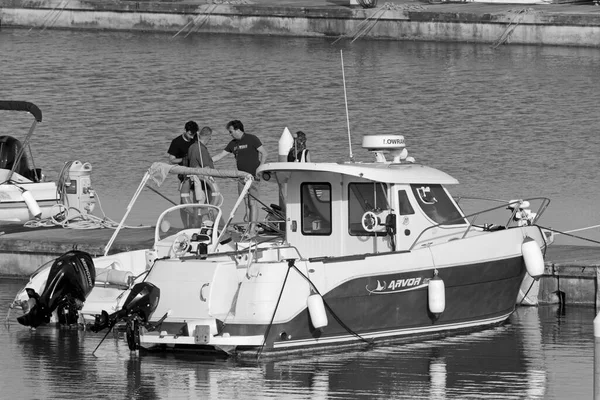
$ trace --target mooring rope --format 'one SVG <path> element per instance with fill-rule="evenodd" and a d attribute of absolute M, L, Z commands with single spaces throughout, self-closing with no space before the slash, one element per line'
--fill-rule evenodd
<path fill-rule="evenodd" d="M 349 333 L 354 336 L 359 340 L 369 345 L 373 345 L 375 340 L 369 340 L 364 338 L 359 334 L 354 331 L 343 322 L 331 308 L 327 302 L 323 299 L 324 305 L 337 322 L 341 326 Z M 291 260 L 292 264 L 291 267 L 295 269 L 299 274 L 303 278 L 309 283 L 312 289 L 317 294 L 322 297 L 323 297 L 316 287 L 314 283 L 295 266 L 294 260 Z"/>
<path fill-rule="evenodd" d="M 171 37 L 171 39 L 175 38 L 189 26 L 191 26 L 188 32 L 184 37 L 186 37 L 194 31 L 199 29 L 208 19 L 215 10 L 218 5 L 214 5 L 206 14 L 200 14 L 192 19 L 179 30 L 176 34 Z M 203 20 L 198 24 L 197 24 L 200 19 Z"/>
<path fill-rule="evenodd" d="M 512 34 L 518 25 L 522 22 L 525 17 L 525 15 L 529 13 L 535 11 L 531 8 L 526 8 L 517 10 L 516 15 L 510 22 L 505 30 L 498 40 L 491 45 L 494 49 L 507 42 L 509 38 Z M 507 12 L 514 12 L 512 9 Z"/>
<path fill-rule="evenodd" d="M 595 240 L 587 238 L 586 238 L 568 233 L 570 231 L 561 231 L 550 228 L 545 227 L 538 225 L 537 226 L 542 229 L 546 230 L 559 234 L 586 241 L 588 241 L 593 243 L 600 244 L 600 241 Z M 575 231 L 583 230 L 587 229 L 591 229 L 593 227 L 588 227 L 590 228 L 585 228 L 574 230 Z M 593 226 L 596 227 L 598 226 Z"/>
<path fill-rule="evenodd" d="M 332 45 L 336 43 L 340 40 L 346 37 L 352 37 L 352 43 L 363 36 L 374 27 L 386 11 L 394 11 L 417 10 L 424 10 L 426 7 L 411 4 L 407 5 L 396 4 L 389 2 L 387 2 L 358 24 L 354 32 L 348 35 L 342 34 L 336 40 L 331 43 Z"/>
<path fill-rule="evenodd" d="M 184 37 L 188 37 L 191 33 L 199 31 L 200 28 L 207 22 L 211 15 L 215 10 L 218 6 L 219 5 L 214 5 L 211 10 L 210 10 L 205 14 L 203 19 L 199 23 L 195 23 L 198 21 L 194 21 L 194 23 L 192 27 L 189 31 Z"/>
<path fill-rule="evenodd" d="M 265 332 L 263 342 L 257 353 L 256 358 L 259 359 L 262 352 L 266 343 L 276 315 L 279 305 L 289 274 L 291 268 L 294 262 L 293 260 L 288 260 L 288 267 L 276 304 L 270 321 Z"/>

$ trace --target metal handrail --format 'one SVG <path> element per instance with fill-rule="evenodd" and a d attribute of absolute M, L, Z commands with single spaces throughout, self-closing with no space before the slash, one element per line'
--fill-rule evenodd
<path fill-rule="evenodd" d="M 526 201 L 542 200 L 532 224 L 535 224 L 546 209 L 550 203 L 550 199 L 543 197 L 536 197 L 534 198 L 522 199 L 506 202 L 504 200 L 502 205 L 476 212 L 470 215 L 466 215 L 425 228 L 417 237 L 408 250 L 412 251 L 414 247 L 419 241 L 426 231 L 436 228 L 449 229 L 454 227 L 442 226 L 452 222 L 462 220 L 467 220 L 468 225 L 461 239 L 464 239 L 474 224 L 467 219 L 476 217 L 482 214 L 513 205 L 519 205 Z M 514 207 L 510 217 L 505 225 L 505 229 L 509 227 L 520 207 Z M 502 200 L 473 197 L 461 197 L 457 202 L 461 199 L 469 199 L 495 201 L 498 202 Z"/>

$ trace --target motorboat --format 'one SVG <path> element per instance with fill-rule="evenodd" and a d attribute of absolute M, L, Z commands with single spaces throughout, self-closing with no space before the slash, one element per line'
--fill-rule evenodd
<path fill-rule="evenodd" d="M 408 153 L 403 135 L 373 135 L 363 137 L 362 149 L 374 153 L 374 162 L 307 163 L 277 162 L 263 164 L 258 170 L 263 180 L 279 186 L 280 204 L 270 206 L 260 232 L 256 236 L 232 230 L 233 214 L 246 195 L 253 179 L 249 174 L 243 190 L 227 219 L 219 206 L 193 204 L 170 207 L 157 218 L 154 247 L 146 252 L 144 276 L 120 296 L 119 305 L 97 315 L 91 330 L 98 331 L 125 323 L 130 350 L 165 351 L 187 350 L 192 352 L 255 357 L 270 355 L 339 350 L 349 347 L 422 339 L 491 327 L 505 322 L 515 310 L 517 297 L 526 274 L 537 280 L 543 273 L 547 237 L 536 223 L 551 201 L 545 197 L 504 201 L 487 209 L 468 213 L 450 193 L 448 187 L 459 182 L 443 171 L 416 162 Z M 181 173 L 181 168 L 157 164 L 152 167 L 162 172 L 157 183 L 168 174 Z M 174 230 L 183 212 L 193 216 L 197 224 Z"/>
<path fill-rule="evenodd" d="M 0 225 L 23 224 L 30 220 L 50 218 L 58 214 L 65 213 L 71 208 L 75 208 L 82 214 L 87 214 L 93 211 L 95 204 L 95 194 L 91 186 L 91 177 L 92 165 L 78 161 L 66 162 L 57 181 L 48 181 L 42 173 L 42 168 L 36 168 L 30 146 L 31 138 L 38 123 L 42 122 L 42 112 L 34 103 L 23 101 L 0 101 L 0 111 L 12 111 L 29 112 L 35 118 L 23 142 L 14 136 L 4 135 L 0 136 Z"/>

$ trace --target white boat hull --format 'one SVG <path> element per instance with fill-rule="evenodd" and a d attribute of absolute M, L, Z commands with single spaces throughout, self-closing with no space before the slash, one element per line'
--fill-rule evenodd
<path fill-rule="evenodd" d="M 0 184 L 0 224 L 22 224 L 30 220 L 34 219 L 34 216 L 23 198 L 21 190 L 16 186 L 12 184 Z M 57 195 L 57 188 L 55 182 L 45 182 L 35 183 L 20 183 L 19 187 L 26 189 L 32 195 L 40 209 L 42 219 L 49 218 L 61 211 L 56 207 L 60 200 Z"/>
<path fill-rule="evenodd" d="M 170 314 L 155 332 L 140 331 L 140 346 L 149 350 L 159 349 L 234 352 L 244 354 L 316 351 L 320 349 L 365 343 L 405 340 L 415 337 L 445 335 L 454 332 L 479 329 L 504 322 L 515 309 L 515 302 L 526 271 L 520 248 L 524 236 L 535 237 L 543 247 L 541 232 L 537 227 L 524 227 L 489 233 L 475 233 L 470 237 L 413 251 L 311 261 L 296 260 L 293 268 L 284 260 L 275 260 L 275 249 L 262 251 L 263 262 L 256 262 L 250 267 L 241 260 L 236 263 L 218 256 L 201 259 L 158 260 L 145 280 L 160 288 L 160 300 L 151 320 Z M 446 310 L 437 317 L 428 310 L 428 282 L 436 271 L 446 284 Z M 322 329 L 313 329 L 306 300 L 315 289 L 321 293 L 326 304 L 329 326 Z"/>

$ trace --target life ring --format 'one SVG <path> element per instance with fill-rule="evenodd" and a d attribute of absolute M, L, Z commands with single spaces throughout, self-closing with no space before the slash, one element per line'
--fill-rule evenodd
<path fill-rule="evenodd" d="M 192 175 L 190 177 L 194 185 L 194 191 L 196 198 L 196 202 L 200 204 L 208 204 L 213 205 L 219 207 L 223 204 L 223 197 L 218 186 L 218 185 L 212 177 Z"/>

